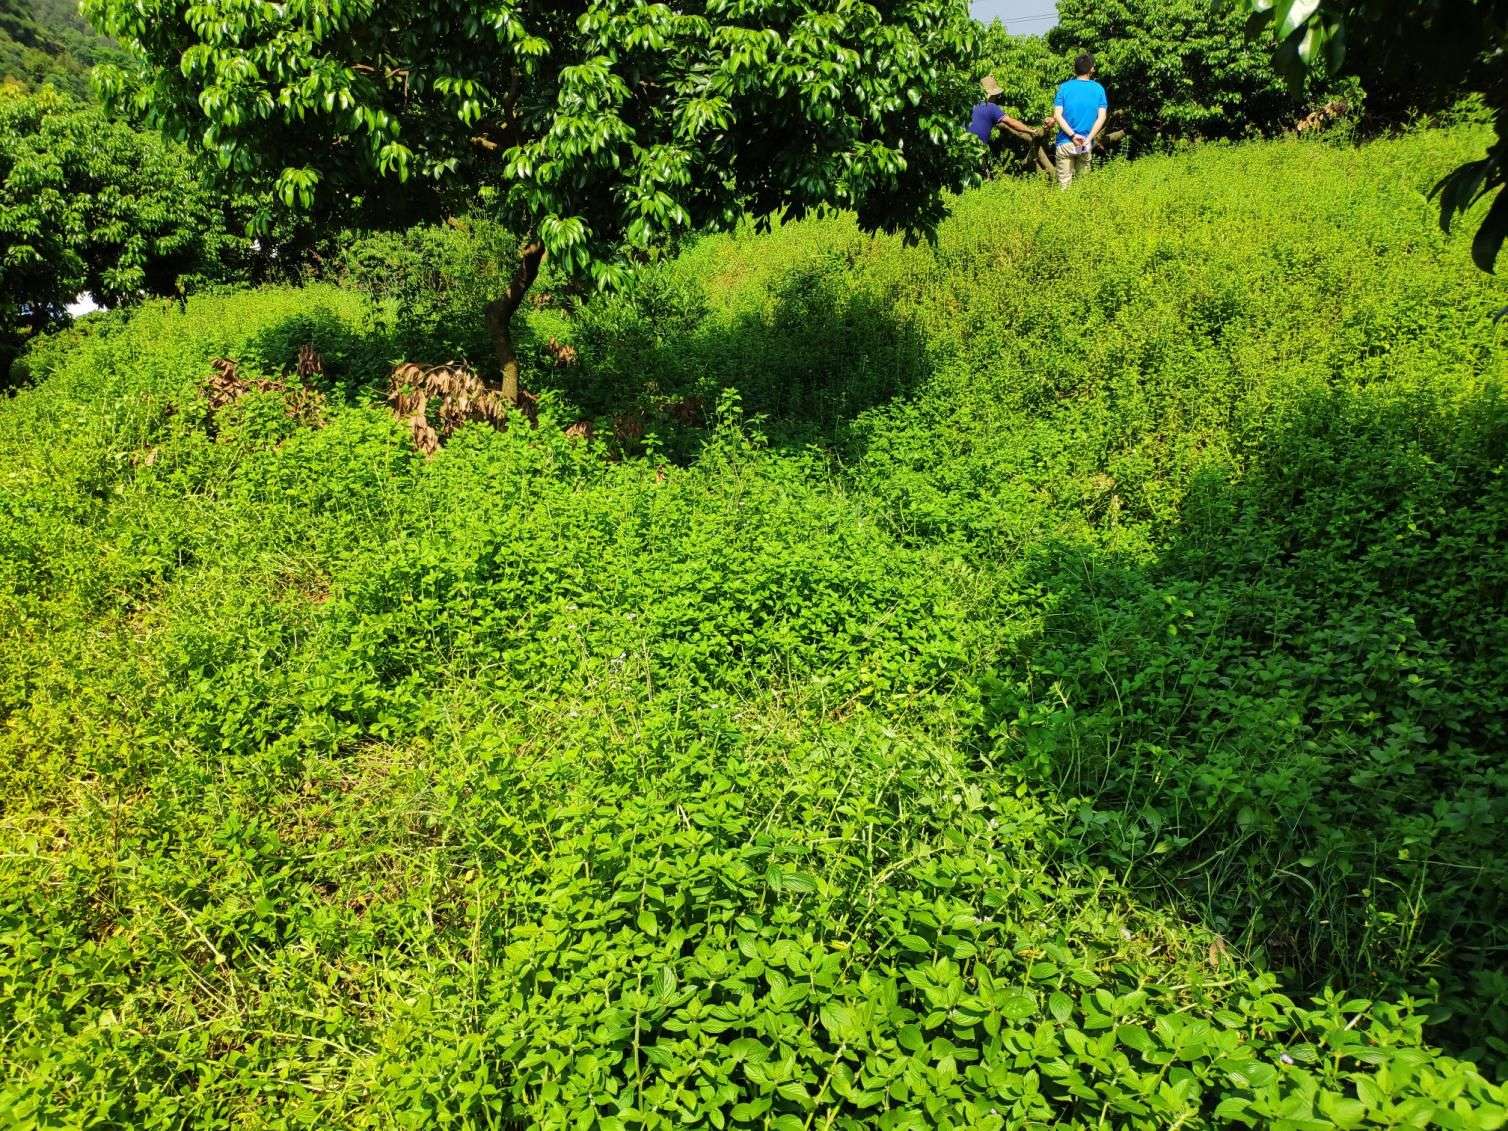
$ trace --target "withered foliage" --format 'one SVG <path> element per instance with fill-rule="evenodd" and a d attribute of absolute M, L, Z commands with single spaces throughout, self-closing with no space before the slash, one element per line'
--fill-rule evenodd
<path fill-rule="evenodd" d="M 642 442 L 650 429 L 651 423 L 670 424 L 684 428 L 700 428 L 706 426 L 707 418 L 705 399 L 697 395 L 690 395 L 680 399 L 655 401 L 647 408 L 628 409 L 611 417 L 612 441 L 621 449 L 633 449 Z M 565 435 L 572 440 L 590 441 L 598 437 L 594 421 L 580 418 L 565 430 Z"/>
<path fill-rule="evenodd" d="M 322 357 L 309 342 L 299 346 L 297 355 L 296 372 L 300 378 L 306 380 L 312 377 L 323 375 L 324 371 L 324 363 Z"/>
<path fill-rule="evenodd" d="M 311 427 L 322 427 L 326 421 L 324 396 L 317 390 L 303 383 L 303 379 L 323 373 L 323 359 L 311 345 L 306 344 L 299 349 L 297 365 L 298 381 L 293 383 L 281 379 L 241 377 L 237 361 L 226 358 L 216 358 L 211 361 L 212 373 L 201 386 L 212 415 L 231 405 L 249 392 L 276 393 L 283 397 L 289 417 Z"/>
<path fill-rule="evenodd" d="M 1347 115 L 1350 108 L 1346 101 L 1337 99 L 1327 102 L 1297 122 L 1295 128 L 1299 134 L 1321 130 Z"/>
<path fill-rule="evenodd" d="M 432 455 L 455 430 L 468 421 L 484 421 L 496 428 L 506 427 L 510 408 L 515 408 L 527 419 L 534 422 L 537 397 L 521 391 L 519 405 L 511 406 L 501 392 L 487 387 L 472 368 L 463 364 L 423 366 L 410 361 L 395 367 L 390 376 L 388 400 L 396 417 L 409 425 L 416 448 L 427 456 Z M 430 413 L 431 402 L 437 403 L 433 424 Z"/>
<path fill-rule="evenodd" d="M 704 397 L 691 395 L 678 400 L 662 402 L 658 407 L 673 422 L 683 427 L 694 428 L 706 425 L 706 409 Z"/>
<path fill-rule="evenodd" d="M 554 291 L 537 289 L 531 290 L 527 299 L 530 306 L 536 309 L 555 309 L 567 314 L 574 313 L 586 296 L 581 287 L 568 285 Z"/>
<path fill-rule="evenodd" d="M 251 384 L 239 377 L 237 364 L 234 360 L 225 358 L 216 358 L 211 361 L 211 366 L 215 373 L 203 383 L 203 391 L 212 411 L 217 411 L 236 401 L 251 388 Z"/>
<path fill-rule="evenodd" d="M 557 368 L 564 368 L 574 365 L 578 360 L 577 350 L 571 345 L 563 343 L 552 337 L 546 342 L 546 349 Z"/>

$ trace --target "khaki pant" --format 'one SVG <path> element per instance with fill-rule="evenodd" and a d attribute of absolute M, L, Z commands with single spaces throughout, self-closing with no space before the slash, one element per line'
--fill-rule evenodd
<path fill-rule="evenodd" d="M 1075 154 L 1072 143 L 1063 143 L 1056 146 L 1055 159 L 1057 180 L 1061 189 L 1067 189 L 1076 175 L 1081 176 L 1087 175 L 1091 171 L 1092 153 Z"/>

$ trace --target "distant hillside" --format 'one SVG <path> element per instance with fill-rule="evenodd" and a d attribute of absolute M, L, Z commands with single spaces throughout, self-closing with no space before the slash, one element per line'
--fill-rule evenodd
<path fill-rule="evenodd" d="M 91 32 L 72 0 L 0 0 L 0 80 L 18 82 L 29 88 L 49 84 L 84 98 L 89 98 L 88 74 L 91 67 L 116 55 L 119 51 L 109 40 Z"/>

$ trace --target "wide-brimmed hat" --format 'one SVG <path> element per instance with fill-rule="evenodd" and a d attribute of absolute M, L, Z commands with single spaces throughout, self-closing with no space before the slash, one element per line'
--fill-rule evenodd
<path fill-rule="evenodd" d="M 980 84 L 985 93 L 987 98 L 992 98 L 1002 96 L 1004 92 L 993 75 L 989 75 L 982 79 Z"/>

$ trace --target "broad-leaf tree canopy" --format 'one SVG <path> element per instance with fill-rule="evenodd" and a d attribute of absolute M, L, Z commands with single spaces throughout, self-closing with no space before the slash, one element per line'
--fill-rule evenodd
<path fill-rule="evenodd" d="M 1497 139 L 1484 158 L 1461 166 L 1440 183 L 1441 223 L 1448 228 L 1454 217 L 1496 193 L 1473 241 L 1473 257 L 1479 266 L 1490 272 L 1508 233 L 1508 192 L 1497 191 L 1508 184 L 1508 0 L 1234 0 L 1248 15 L 1248 28 L 1253 34 L 1269 30 L 1278 43 L 1275 60 L 1295 85 L 1317 66 L 1356 71 L 1369 91 L 1383 91 L 1402 104 L 1417 105 L 1463 89 L 1479 92 L 1496 119 Z"/>
<path fill-rule="evenodd" d="M 1292 91 L 1273 66 L 1269 50 L 1244 36 L 1244 15 L 1232 7 L 1203 0 L 1059 0 L 1059 23 L 1046 34 L 1048 42 L 1066 61 L 1084 49 L 1094 53 L 1100 78 L 1105 82 L 1133 137 L 1143 148 L 1178 139 L 1240 138 L 1291 129 L 1320 94 L 1324 76 L 1316 76 L 1307 90 Z"/>
<path fill-rule="evenodd" d="M 220 208 L 186 152 L 154 134 L 139 132 L 48 87 L 28 95 L 18 87 L 0 87 L 0 369 L 23 338 L 60 325 L 68 304 L 86 290 L 107 307 L 123 304 L 147 294 L 175 294 L 184 275 L 201 271 L 215 260 L 225 236 Z"/>
<path fill-rule="evenodd" d="M 621 280 L 630 262 L 685 231 L 832 205 L 855 210 L 867 228 L 926 230 L 944 215 L 943 190 L 962 186 L 978 155 L 960 126 L 974 93 L 967 69 L 976 32 L 965 0 L 698 0 L 674 5 L 636 0 L 489 0 L 465 5 L 418 0 L 86 0 L 86 11 L 98 27 L 142 52 L 151 73 L 132 95 L 139 110 L 202 139 L 241 184 L 271 188 L 274 202 L 333 217 L 408 220 L 416 213 L 484 207 L 523 235 L 523 259 L 514 283 L 488 312 L 506 391 L 516 394 L 517 366 L 507 326 L 545 254 L 556 270 L 606 286 Z"/>
<path fill-rule="evenodd" d="M 1072 61 L 1065 58 L 1040 35 L 1012 34 L 1003 22 L 996 20 L 983 29 L 980 39 L 980 56 L 976 68 L 981 75 L 991 74 L 1002 88 L 1001 105 L 1012 115 L 1026 123 L 1039 123 L 1050 117 L 1057 86 L 1072 74 Z"/>

